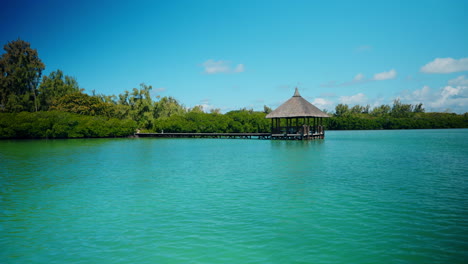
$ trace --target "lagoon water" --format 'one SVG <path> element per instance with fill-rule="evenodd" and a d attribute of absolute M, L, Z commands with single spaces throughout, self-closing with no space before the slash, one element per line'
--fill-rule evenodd
<path fill-rule="evenodd" d="M 0 263 L 396 263 L 465 263 L 468 259 L 468 129 L 448 130 L 352 131 L 327 131 L 327 139 L 309 142 L 229 139 L 94 139 L 15 141 L 0 141 Z"/>

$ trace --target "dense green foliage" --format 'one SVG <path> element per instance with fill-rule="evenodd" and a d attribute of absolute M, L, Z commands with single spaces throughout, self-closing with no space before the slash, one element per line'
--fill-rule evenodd
<path fill-rule="evenodd" d="M 447 128 L 468 128 L 468 114 L 460 115 L 452 113 L 420 113 L 409 117 L 403 117 L 399 118 L 390 116 L 382 116 L 376 117 L 369 115 L 361 114 L 342 117 L 333 117 L 324 120 L 325 128 L 331 130 L 365 130 L 388 129 L 424 129 Z"/>
<path fill-rule="evenodd" d="M 334 115 L 325 121 L 326 128 L 332 130 L 348 130 L 381 129 L 421 129 L 444 128 L 464 128 L 468 127 L 468 112 L 463 115 L 459 115 L 452 113 L 426 113 L 422 104 L 413 105 L 409 104 L 402 104 L 399 99 L 393 101 L 393 106 L 385 105 L 378 106 L 371 110 L 369 106 L 361 106 L 357 105 L 351 108 L 346 105 L 340 104 L 336 106 Z"/>
<path fill-rule="evenodd" d="M 79 92 L 72 93 L 67 94 L 57 100 L 55 104 L 50 107 L 50 110 L 56 110 L 66 112 L 75 113 L 83 115 L 101 115 L 109 117 L 114 117 L 113 109 L 113 104 L 104 102 L 99 98 L 94 96 L 90 96 L 86 94 Z"/>
<path fill-rule="evenodd" d="M 116 96 L 97 94 L 93 90 L 91 95 L 84 93 L 75 78 L 66 75 L 59 69 L 40 79 L 45 66 L 39 58 L 36 50 L 31 48 L 29 43 L 19 39 L 4 45 L 5 52 L 0 58 L 0 138 L 60 138 L 128 136 L 136 131 L 149 132 L 189 132 L 246 133 L 269 132 L 271 123 L 265 116 L 273 110 L 266 105 L 263 112 L 244 109 L 221 114 L 219 109 L 213 109 L 207 114 L 201 105 L 188 109 L 174 98 L 156 96 L 154 101 L 151 93 L 152 87 L 144 84 Z M 331 117 L 324 120 L 325 129 L 339 130 L 358 129 L 399 129 L 422 128 L 468 128 L 468 114 L 460 115 L 449 113 L 426 113 L 422 104 L 412 105 L 395 100 L 393 106 L 383 105 L 371 109 L 369 105 L 365 106 L 356 105 L 351 107 L 343 104 L 337 105 Z"/>
<path fill-rule="evenodd" d="M 207 113 L 196 111 L 191 111 L 182 115 L 174 115 L 170 117 L 162 118 L 158 120 L 152 130 L 158 132 L 164 131 L 167 132 L 181 132 L 204 133 L 251 133 L 266 132 L 270 131 L 270 121 L 265 118 L 266 114 L 262 112 L 257 112 L 243 109 L 245 110 L 232 111 L 225 114 L 213 113 Z"/>
<path fill-rule="evenodd" d="M 0 58 L 0 111 L 14 112 L 25 111 L 38 111 L 37 93 L 37 87 L 40 82 L 42 71 L 46 67 L 39 58 L 36 50 L 31 48 L 29 43 L 19 39 L 8 43 L 4 47 L 5 52 Z"/>
<path fill-rule="evenodd" d="M 101 116 L 88 116 L 56 111 L 41 111 L 37 112 L 0 113 L 0 138 L 70 138 L 93 137 L 119 137 L 132 135 L 136 128 L 136 123 L 132 120 L 121 120 L 114 118 L 108 118 Z"/>
<path fill-rule="evenodd" d="M 70 94 L 77 93 L 82 91 L 79 87 L 77 82 L 75 78 L 68 76 L 64 75 L 61 69 L 53 72 L 48 76 L 44 76 L 38 90 L 38 94 L 40 106 L 40 110 L 48 110 L 52 106 L 57 103 L 56 101 L 65 96 Z"/>

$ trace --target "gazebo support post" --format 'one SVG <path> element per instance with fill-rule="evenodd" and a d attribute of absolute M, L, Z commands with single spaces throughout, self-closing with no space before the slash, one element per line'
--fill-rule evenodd
<path fill-rule="evenodd" d="M 298 134 L 299 130 L 299 124 L 298 120 L 299 122 L 298 117 L 296 117 L 296 127 L 295 131 L 296 129 L 295 134 Z"/>
<path fill-rule="evenodd" d="M 281 105 L 266 116 L 266 118 L 271 118 L 271 129 L 272 133 L 271 138 L 280 139 L 305 139 L 324 138 L 323 123 L 323 118 L 329 116 L 316 107 L 305 100 L 299 93 L 297 88 L 292 98 Z"/>
<path fill-rule="evenodd" d="M 316 117 L 313 117 L 313 133 L 316 133 Z"/>

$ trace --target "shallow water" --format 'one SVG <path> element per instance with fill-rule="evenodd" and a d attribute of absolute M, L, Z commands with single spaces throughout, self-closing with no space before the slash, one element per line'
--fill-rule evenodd
<path fill-rule="evenodd" d="M 109 139 L 0 141 L 0 263 L 429 263 L 464 263 L 468 257 L 468 129 L 448 130 L 352 131 L 327 131 L 327 139 L 309 142 L 229 139 Z"/>

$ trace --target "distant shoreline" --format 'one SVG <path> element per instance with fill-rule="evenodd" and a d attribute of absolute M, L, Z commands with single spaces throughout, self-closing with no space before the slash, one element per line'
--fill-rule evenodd
<path fill-rule="evenodd" d="M 112 138 L 133 137 L 138 130 L 144 133 L 156 133 L 162 131 L 169 133 L 270 133 L 271 121 L 265 118 L 266 113 L 246 110 L 240 110 L 224 114 L 214 113 L 192 112 L 181 115 L 173 115 L 169 117 L 155 120 L 151 125 L 152 129 L 145 129 L 140 127 L 137 122 L 131 119 L 120 119 L 113 117 L 94 115 L 85 115 L 60 111 L 46 111 L 11 113 L 0 113 L 0 139 L 43 139 L 66 138 Z M 360 114 L 347 116 L 324 118 L 323 123 L 326 131 L 357 130 L 384 130 L 468 128 L 468 114 L 436 113 L 417 113 L 410 117 L 398 117 L 386 116 L 374 117 L 367 114 Z"/>

